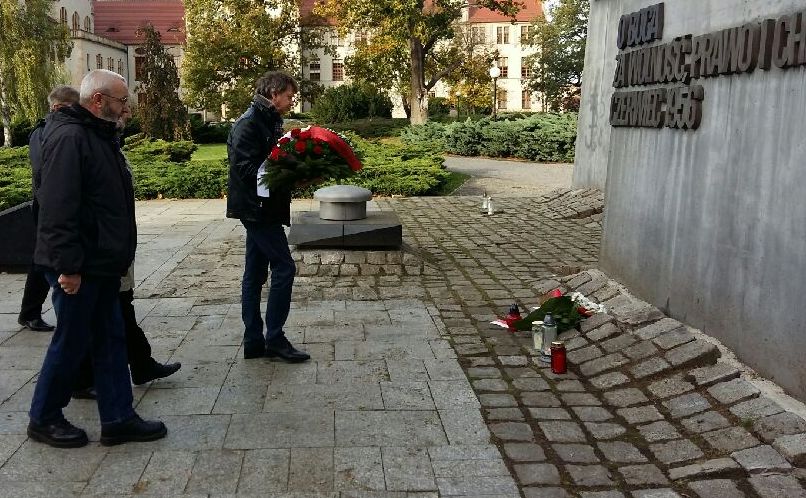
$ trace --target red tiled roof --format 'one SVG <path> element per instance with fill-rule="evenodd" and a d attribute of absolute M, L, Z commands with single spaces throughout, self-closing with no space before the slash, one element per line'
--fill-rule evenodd
<path fill-rule="evenodd" d="M 474 23 L 497 22 L 510 22 L 511 18 L 497 12 L 492 11 L 488 9 L 471 5 L 468 14 L 468 22 Z M 325 19 L 313 15 L 312 12 L 316 4 L 326 0 L 299 0 L 300 6 L 300 14 L 301 18 L 305 24 L 316 24 L 335 25 L 336 23 L 331 19 Z M 542 1 L 538 0 L 519 0 L 525 5 L 516 16 L 516 21 L 521 22 L 530 22 L 537 18 L 543 17 Z M 432 1 L 425 0 L 426 9 L 432 5 Z"/>
<path fill-rule="evenodd" d="M 471 5 L 468 14 L 468 22 L 473 23 L 498 22 L 510 22 L 511 18 L 497 12 L 492 11 L 488 9 Z M 519 22 L 530 22 L 538 18 L 543 17 L 542 1 L 538 0 L 519 0 L 525 5 L 514 18 Z"/>
<path fill-rule="evenodd" d="M 335 20 L 316 15 L 312 12 L 317 4 L 326 1 L 324 0 L 298 0 L 299 6 L 301 24 L 308 26 L 321 26 L 325 25 L 330 26 L 335 26 L 336 24 Z"/>
<path fill-rule="evenodd" d="M 185 40 L 184 7 L 182 0 L 94 0 L 93 5 L 95 34 L 125 44 L 137 44 L 142 43 L 142 38 L 137 36 L 137 30 L 150 22 L 160 34 L 164 44 L 182 44 Z"/>

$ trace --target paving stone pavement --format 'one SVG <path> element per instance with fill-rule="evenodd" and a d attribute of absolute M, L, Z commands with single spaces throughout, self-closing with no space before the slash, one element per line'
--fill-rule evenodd
<path fill-rule="evenodd" d="M 164 441 L 100 447 L 97 414 L 93 402 L 73 401 L 65 412 L 70 420 L 88 430 L 92 444 L 77 450 L 58 450 L 26 440 L 27 407 L 50 334 L 18 330 L 16 319 L 24 275 L 0 275 L 0 496 L 157 495 L 308 497 L 434 497 L 438 496 L 547 497 L 804 496 L 802 466 L 806 464 L 806 422 L 765 397 L 734 368 L 718 361 L 719 351 L 693 331 L 634 298 L 595 267 L 598 257 L 600 196 L 590 192 L 562 191 L 539 197 L 499 199 L 499 213 L 489 216 L 480 213 L 480 197 L 382 199 L 373 207 L 397 211 L 405 227 L 403 251 L 294 250 L 298 273 L 287 334 L 314 357 L 304 365 L 242 359 L 239 286 L 243 255 L 243 230 L 235 221 L 222 219 L 223 201 L 151 201 L 138 204 L 137 313 L 159 359 L 184 362 L 179 374 L 134 389 L 138 412 L 165 420 L 170 432 Z M 490 326 L 489 321 L 515 301 L 523 308 L 535 305 L 537 296 L 555 287 L 582 292 L 608 306 L 609 311 L 582 322 L 580 330 L 562 334 L 569 348 L 570 373 L 556 376 L 533 356 L 529 337 Z"/>

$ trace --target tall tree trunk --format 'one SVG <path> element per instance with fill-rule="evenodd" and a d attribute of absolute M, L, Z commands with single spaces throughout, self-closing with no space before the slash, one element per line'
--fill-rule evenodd
<path fill-rule="evenodd" d="M 401 97 L 402 106 L 405 113 L 407 119 L 411 119 L 411 108 L 409 95 L 401 93 L 400 97 Z"/>
<path fill-rule="evenodd" d="M 425 88 L 424 75 L 424 68 L 423 45 L 417 38 L 413 37 L 410 40 L 411 68 L 411 98 L 410 102 L 411 110 L 410 122 L 412 125 L 423 124 L 428 121 L 428 115 L 427 102 L 428 96 Z"/>
<path fill-rule="evenodd" d="M 1 71 L 0 73 L 0 119 L 2 120 L 4 141 L 3 144 L 4 147 L 12 147 L 11 121 L 11 112 L 8 93 L 5 85 L 5 81 Z"/>

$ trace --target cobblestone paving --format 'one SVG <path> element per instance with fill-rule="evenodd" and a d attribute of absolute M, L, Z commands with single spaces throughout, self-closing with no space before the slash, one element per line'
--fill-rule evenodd
<path fill-rule="evenodd" d="M 242 228 L 230 220 L 221 220 L 222 201 L 154 201 L 138 204 L 140 236 L 136 309 L 159 360 L 182 360 L 184 367 L 177 375 L 134 390 L 140 414 L 165 419 L 170 434 L 162 441 L 105 448 L 95 442 L 80 450 L 56 450 L 27 440 L 24 432 L 32 389 L 50 335 L 19 330 L 15 323 L 24 275 L 0 276 L 0 496 L 134 495 L 392 497 L 480 496 L 495 497 L 544 497 L 803 496 L 801 466 L 806 464 L 806 422 L 765 398 L 734 369 L 717 361 L 718 351 L 689 330 L 632 297 L 594 268 L 599 248 L 601 200 L 595 192 L 564 191 L 541 198 L 500 199 L 494 216 L 482 215 L 477 197 L 392 199 L 377 201 L 377 208 L 396 210 L 404 225 L 404 251 L 295 251 L 298 273 L 288 336 L 313 354 L 312 362 L 301 365 L 242 359 L 239 285 L 243 254 Z M 488 325 L 514 301 L 525 307 L 535 305 L 537 295 L 558 286 L 579 291 L 605 302 L 612 311 L 584 321 L 581 332 L 566 333 L 572 373 L 556 377 L 532 356 L 528 339 Z M 99 433 L 94 403 L 74 400 L 65 413 L 97 442 Z"/>

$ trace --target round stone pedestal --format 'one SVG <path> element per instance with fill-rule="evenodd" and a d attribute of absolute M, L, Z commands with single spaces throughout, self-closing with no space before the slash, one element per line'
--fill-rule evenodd
<path fill-rule="evenodd" d="M 319 189 L 314 192 L 314 199 L 320 201 L 319 217 L 324 220 L 346 221 L 347 220 L 358 220 L 366 218 L 366 202 L 372 199 L 372 192 L 365 188 L 349 185 L 335 185 Z"/>

